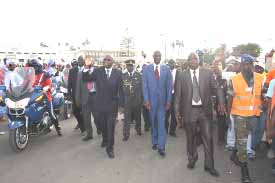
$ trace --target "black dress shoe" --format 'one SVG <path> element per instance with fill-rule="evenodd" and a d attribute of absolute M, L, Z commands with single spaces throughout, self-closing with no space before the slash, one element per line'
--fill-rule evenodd
<path fill-rule="evenodd" d="M 213 176 L 218 177 L 220 176 L 217 170 L 213 168 L 209 168 L 205 167 L 205 171 L 209 173 L 209 174 Z"/>
<path fill-rule="evenodd" d="M 166 154 L 164 150 L 158 150 L 158 153 L 161 155 L 159 156 L 165 157 Z"/>
<path fill-rule="evenodd" d="M 57 130 L 57 134 L 60 138 L 62 135 L 61 130 L 59 130 L 61 129 Z"/>
<path fill-rule="evenodd" d="M 101 145 L 102 149 L 103 148 L 107 146 L 107 143 L 106 142 L 102 142 Z"/>
<path fill-rule="evenodd" d="M 170 132 L 169 135 L 173 137 L 177 137 L 176 133 L 174 132 Z"/>
<path fill-rule="evenodd" d="M 81 140 L 86 141 L 93 139 L 93 136 L 86 136 Z"/>
<path fill-rule="evenodd" d="M 110 159 L 113 159 L 114 157 L 114 152 L 112 151 L 107 151 L 107 154 Z"/>
<path fill-rule="evenodd" d="M 123 141 L 128 141 L 129 137 L 128 136 L 124 136 L 123 139 Z"/>
<path fill-rule="evenodd" d="M 191 162 L 189 161 L 188 165 L 187 163 L 187 168 L 190 169 L 194 169 L 195 165 L 195 162 Z"/>
<path fill-rule="evenodd" d="M 157 145 L 155 143 L 152 147 L 153 150 L 157 150 Z"/>

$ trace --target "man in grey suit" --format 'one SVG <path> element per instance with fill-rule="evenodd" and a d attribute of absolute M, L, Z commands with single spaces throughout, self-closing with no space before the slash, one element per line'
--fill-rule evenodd
<path fill-rule="evenodd" d="M 91 114 L 93 115 L 94 121 L 97 128 L 98 135 L 100 133 L 100 129 L 98 124 L 97 117 L 96 113 L 94 109 L 95 101 L 94 103 L 96 92 L 95 82 L 91 82 L 83 81 L 83 72 L 79 72 L 78 74 L 76 88 L 76 94 L 75 99 L 76 97 L 76 102 L 80 107 L 81 105 L 82 112 L 82 116 L 86 133 L 86 135 L 83 139 L 83 141 L 87 141 L 93 139 L 93 131 L 91 118 Z M 88 72 L 92 73 L 94 71 L 94 67 L 91 65 Z M 92 61 L 92 59 L 88 54 L 85 58 L 85 61 L 88 60 Z"/>
<path fill-rule="evenodd" d="M 175 98 L 175 110 L 179 119 L 182 113 L 186 126 L 187 148 L 188 154 L 188 158 L 189 162 L 187 166 L 189 169 L 193 169 L 198 158 L 197 147 L 198 132 L 198 128 L 200 129 L 201 137 L 202 137 L 205 155 L 205 170 L 213 176 L 219 176 L 218 172 L 214 167 L 213 149 L 212 128 L 212 95 L 216 95 L 218 90 L 213 75 L 210 70 L 199 67 L 199 57 L 195 53 L 191 53 L 188 58 L 189 69 L 188 69 L 180 74 L 176 85 Z M 217 95 L 221 97 L 221 95 Z M 225 109 L 223 106 L 223 110 Z"/>

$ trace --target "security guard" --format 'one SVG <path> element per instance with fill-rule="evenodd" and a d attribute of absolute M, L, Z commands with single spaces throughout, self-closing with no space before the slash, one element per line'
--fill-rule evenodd
<path fill-rule="evenodd" d="M 132 120 L 135 120 L 136 124 L 135 128 L 137 132 L 138 135 L 142 135 L 141 130 L 141 110 L 143 101 L 142 90 L 142 78 L 140 73 L 136 71 L 134 71 L 134 67 L 135 61 L 133 60 L 126 60 L 125 63 L 128 71 L 123 74 L 123 82 L 124 104 L 124 114 L 125 118 L 123 128 L 123 137 L 124 135 L 123 141 L 127 141 L 129 139 L 130 133 L 130 125 Z"/>
<path fill-rule="evenodd" d="M 236 75 L 231 77 L 231 80 L 229 84 L 228 91 L 229 96 L 228 101 L 228 113 L 232 115 L 234 119 L 236 136 L 236 144 L 237 150 L 233 152 L 232 156 L 237 158 L 233 160 L 236 164 L 241 166 L 242 183 L 251 183 L 251 181 L 247 165 L 247 160 L 246 145 L 249 132 L 252 131 L 255 126 L 257 119 L 260 115 L 262 103 L 261 99 L 262 95 L 263 76 L 253 71 L 253 63 L 256 59 L 250 55 L 244 54 L 241 57 L 241 72 Z M 230 119 L 228 114 L 228 116 L 228 122 Z"/>

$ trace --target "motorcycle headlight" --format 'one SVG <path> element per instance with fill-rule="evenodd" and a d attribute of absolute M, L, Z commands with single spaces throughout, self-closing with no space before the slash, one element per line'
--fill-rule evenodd
<path fill-rule="evenodd" d="M 30 98 L 27 98 L 23 99 L 15 103 L 16 108 L 25 108 L 28 104 L 30 100 Z"/>
<path fill-rule="evenodd" d="M 15 106 L 15 102 L 8 98 L 5 100 L 5 102 L 8 108 L 17 108 Z"/>
<path fill-rule="evenodd" d="M 15 102 L 8 98 L 5 100 L 5 102 L 8 108 L 24 108 L 28 105 L 30 98 L 26 98 L 19 101 Z"/>

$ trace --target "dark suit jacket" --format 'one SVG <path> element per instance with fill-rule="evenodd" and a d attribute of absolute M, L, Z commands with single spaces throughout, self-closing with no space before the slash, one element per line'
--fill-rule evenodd
<path fill-rule="evenodd" d="M 79 72 L 78 75 L 76 87 L 76 91 L 75 95 L 76 103 L 78 106 L 82 106 L 88 103 L 89 95 L 89 91 L 86 85 L 88 83 L 83 81 L 83 73 L 81 72 Z"/>
<path fill-rule="evenodd" d="M 122 73 L 120 70 L 113 68 L 109 79 L 107 79 L 107 76 L 105 71 L 105 67 L 101 67 L 97 69 L 95 69 L 93 73 L 88 73 L 90 72 L 83 73 L 83 80 L 86 81 L 94 81 L 96 84 L 96 88 L 97 92 L 96 93 L 95 106 L 95 110 L 99 112 L 110 112 L 117 113 L 119 104 L 120 105 L 122 105 L 123 101 Z"/>
<path fill-rule="evenodd" d="M 178 75 L 177 79 L 175 95 L 175 110 L 177 113 L 181 113 L 183 116 L 185 122 L 190 121 L 191 117 L 192 97 L 193 93 L 192 88 L 192 81 L 191 76 L 189 68 L 188 70 L 184 71 Z M 212 114 L 213 116 L 212 109 L 212 97 L 213 95 L 217 95 L 218 99 L 223 97 L 223 95 L 221 95 L 222 90 L 221 89 L 217 87 L 217 84 L 214 79 L 212 72 L 208 69 L 200 68 L 199 71 L 199 86 L 200 94 L 204 111 L 209 120 L 212 120 Z"/>
<path fill-rule="evenodd" d="M 75 103 L 75 99 L 76 87 L 77 83 L 78 71 L 79 71 L 78 67 L 73 67 L 75 68 L 71 68 L 69 71 L 68 82 L 68 92 L 71 97 L 72 97 L 73 103 Z"/>
<path fill-rule="evenodd" d="M 142 77 L 140 73 L 135 71 L 131 79 L 128 72 L 124 73 L 123 76 L 123 85 L 124 103 L 124 107 L 134 106 L 139 107 L 139 106 L 141 107 L 143 103 L 142 86 Z M 130 82 L 132 87 L 131 90 L 131 94 L 130 92 L 130 88 L 129 84 Z"/>

